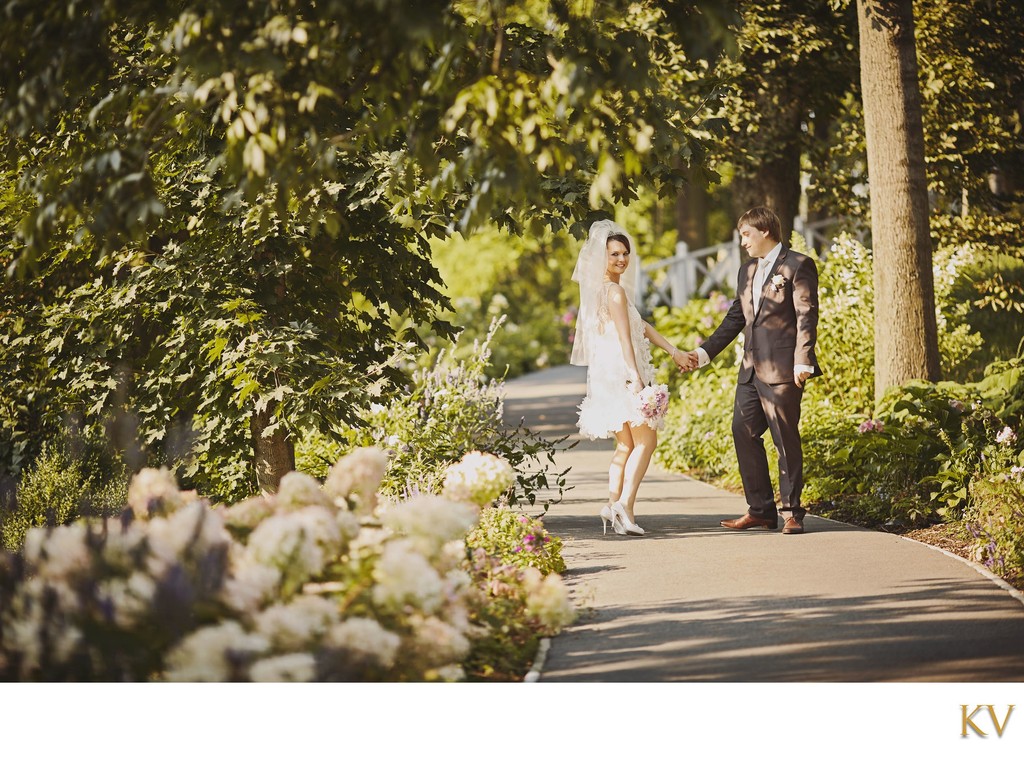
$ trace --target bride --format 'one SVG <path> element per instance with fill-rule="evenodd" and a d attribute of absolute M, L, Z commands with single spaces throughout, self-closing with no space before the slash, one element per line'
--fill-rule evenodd
<path fill-rule="evenodd" d="M 670 354 L 681 370 L 686 356 L 643 320 L 635 306 L 640 265 L 633 255 L 634 246 L 627 232 L 610 220 L 599 220 L 591 226 L 588 239 L 582 248 L 572 277 L 580 286 L 580 301 L 571 364 L 588 367 L 586 396 L 580 405 L 578 426 L 582 435 L 590 439 L 615 437 L 616 445 L 609 469 L 609 502 L 600 511 L 604 533 L 609 522 L 617 534 L 643 535 L 644 531 L 635 522 L 635 499 L 657 443 L 657 431 L 663 427 L 668 398 L 666 386 L 653 386 L 654 376 L 650 348 L 652 343 Z"/>

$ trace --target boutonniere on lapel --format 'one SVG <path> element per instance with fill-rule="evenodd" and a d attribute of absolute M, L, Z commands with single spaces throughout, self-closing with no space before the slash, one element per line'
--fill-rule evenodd
<path fill-rule="evenodd" d="M 770 281 L 770 286 L 773 292 L 777 293 L 784 289 L 786 282 L 786 278 L 780 274 L 775 274 Z"/>

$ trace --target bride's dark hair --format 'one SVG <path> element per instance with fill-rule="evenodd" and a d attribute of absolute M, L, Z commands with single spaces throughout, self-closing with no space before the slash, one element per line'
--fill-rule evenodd
<path fill-rule="evenodd" d="M 607 241 L 616 241 L 622 243 L 626 247 L 627 253 L 631 253 L 631 248 L 629 240 L 627 236 L 623 234 L 617 233 L 608 235 Z"/>

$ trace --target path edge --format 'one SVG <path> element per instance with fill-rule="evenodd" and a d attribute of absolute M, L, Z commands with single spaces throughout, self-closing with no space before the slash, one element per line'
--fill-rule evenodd
<path fill-rule="evenodd" d="M 1016 588 L 1006 581 L 980 564 L 965 558 L 951 551 L 903 536 L 898 536 L 900 539 L 914 543 L 942 553 L 959 561 L 967 565 L 973 569 L 978 573 L 1009 593 L 1009 595 L 1015 599 L 1024 607 L 1024 592 Z"/>
<path fill-rule="evenodd" d="M 982 565 L 943 548 L 894 533 L 885 533 L 888 535 L 892 535 L 900 539 L 941 553 L 966 565 L 985 578 L 1004 590 L 1024 607 L 1024 591 L 1018 589 Z M 870 531 L 871 529 L 836 520 L 811 513 L 813 517 L 838 524 Z"/>
<path fill-rule="evenodd" d="M 537 652 L 530 670 L 522 680 L 527 683 L 538 681 L 540 677 L 547 655 L 551 645 L 551 637 L 545 637 L 540 640 Z"/>

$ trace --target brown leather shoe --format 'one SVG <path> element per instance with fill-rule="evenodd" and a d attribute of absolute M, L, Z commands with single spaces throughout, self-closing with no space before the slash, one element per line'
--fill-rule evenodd
<path fill-rule="evenodd" d="M 785 534 L 800 534 L 804 533 L 804 529 L 802 521 L 800 518 L 788 517 L 785 521 L 782 533 Z"/>
<path fill-rule="evenodd" d="M 719 523 L 724 527 L 739 530 L 744 530 L 752 528 L 763 527 L 770 530 L 775 530 L 778 526 L 778 522 L 777 518 L 759 518 L 747 514 L 739 518 L 726 520 L 723 520 Z"/>

